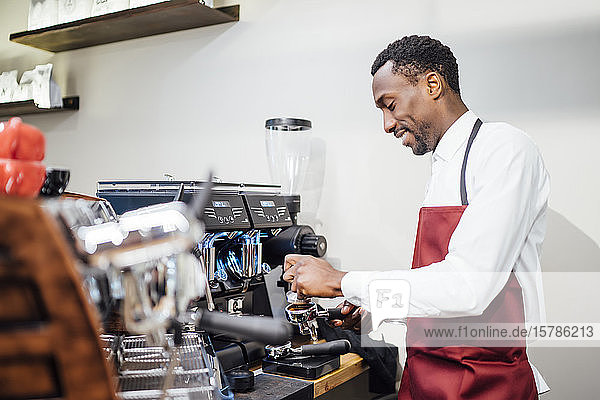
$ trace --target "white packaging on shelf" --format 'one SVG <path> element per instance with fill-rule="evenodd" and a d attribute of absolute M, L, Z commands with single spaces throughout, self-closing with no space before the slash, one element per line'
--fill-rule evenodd
<path fill-rule="evenodd" d="M 30 0 L 29 14 L 28 19 L 28 31 L 55 25 L 58 23 L 58 0 Z"/>
<path fill-rule="evenodd" d="M 141 7 L 145 6 L 162 2 L 166 1 L 164 0 L 130 0 L 130 8 L 134 8 Z"/>
<path fill-rule="evenodd" d="M 22 76 L 17 90 L 13 96 L 13 101 L 23 101 L 33 99 L 37 106 L 41 108 L 53 108 L 62 106 L 62 98 L 60 89 L 56 83 L 52 78 L 52 64 L 37 65 L 33 70 L 25 71 Z"/>
<path fill-rule="evenodd" d="M 13 101 L 13 97 L 14 91 L 18 88 L 17 77 L 19 71 L 15 70 L 0 73 L 0 103 L 10 102 Z"/>
<path fill-rule="evenodd" d="M 34 85 L 34 90 L 33 95 L 35 103 L 41 108 L 54 108 L 62 106 L 62 99 L 60 89 L 52 77 L 53 64 L 49 63 L 44 65 L 39 65 L 35 67 L 37 81 L 37 85 Z"/>
<path fill-rule="evenodd" d="M 130 0 L 93 0 L 91 14 L 92 16 L 96 16 L 106 14 L 123 10 L 129 8 Z"/>
<path fill-rule="evenodd" d="M 58 0 L 58 23 L 64 23 L 87 18 L 91 17 L 92 0 Z"/>
<path fill-rule="evenodd" d="M 24 101 L 33 99 L 33 87 L 35 79 L 35 74 L 34 70 L 30 70 L 24 72 L 21 77 L 18 87 L 14 90 L 12 101 Z"/>

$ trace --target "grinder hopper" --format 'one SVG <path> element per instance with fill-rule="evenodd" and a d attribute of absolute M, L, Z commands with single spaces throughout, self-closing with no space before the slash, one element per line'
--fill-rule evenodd
<path fill-rule="evenodd" d="M 285 197 L 288 208 L 294 222 L 296 221 L 296 216 L 300 211 L 300 198 L 299 194 L 304 182 L 310 159 L 310 151 L 312 122 L 308 120 L 291 118 L 277 118 L 267 120 L 265 124 L 266 134 L 265 140 L 270 172 L 273 183 L 281 185 L 281 191 Z"/>

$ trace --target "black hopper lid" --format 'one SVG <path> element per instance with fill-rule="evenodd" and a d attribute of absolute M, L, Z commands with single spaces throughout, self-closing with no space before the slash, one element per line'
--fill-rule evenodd
<path fill-rule="evenodd" d="M 276 130 L 293 131 L 297 131 L 308 130 L 312 128 L 312 124 L 310 120 L 293 118 L 275 118 L 273 119 L 268 119 L 265 123 L 265 128 L 270 129 Z"/>

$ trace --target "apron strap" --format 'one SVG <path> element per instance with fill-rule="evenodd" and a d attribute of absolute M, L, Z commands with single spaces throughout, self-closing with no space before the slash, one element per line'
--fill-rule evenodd
<path fill-rule="evenodd" d="M 467 144 L 463 160 L 461 172 L 460 183 L 461 205 L 468 205 L 467 194 L 465 180 L 466 169 L 468 156 L 473 142 L 483 122 L 478 118 L 475 123 L 469 138 Z"/>

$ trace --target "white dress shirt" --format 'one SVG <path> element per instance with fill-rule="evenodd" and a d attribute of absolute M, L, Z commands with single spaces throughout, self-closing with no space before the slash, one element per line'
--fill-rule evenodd
<path fill-rule="evenodd" d="M 550 185 L 549 176 L 537 146 L 525 133 L 506 123 L 483 123 L 473 143 L 469 154 L 465 177 L 468 205 L 450 239 L 447 255 L 444 260 L 419 269 L 378 272 L 374 271 L 356 271 L 347 273 L 341 281 L 342 294 L 352 302 L 369 310 L 368 285 L 372 279 L 402 279 L 409 282 L 411 289 L 408 317 L 456 317 L 480 315 L 504 287 L 513 270 L 523 290 L 526 321 L 532 323 L 545 322 L 544 298 L 541 283 L 540 251 L 546 228 L 546 214 Z M 468 111 L 452 124 L 442 137 L 432 156 L 432 169 L 423 207 L 461 206 L 460 187 L 460 174 L 467 141 L 477 117 L 472 111 Z M 539 394 L 549 389 L 536 369 L 532 366 Z"/>

